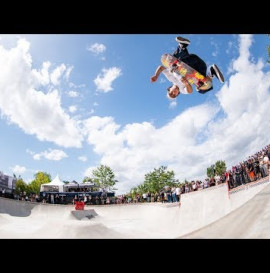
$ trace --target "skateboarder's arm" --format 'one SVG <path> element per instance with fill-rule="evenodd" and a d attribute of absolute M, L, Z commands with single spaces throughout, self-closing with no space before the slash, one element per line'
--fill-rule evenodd
<path fill-rule="evenodd" d="M 182 83 L 184 83 L 188 94 L 191 94 L 193 91 L 192 87 L 186 79 L 187 78 L 182 77 L 181 79 Z"/>
<path fill-rule="evenodd" d="M 150 80 L 151 82 L 155 82 L 158 78 L 161 72 L 166 69 L 164 66 L 159 66 L 156 70 L 155 75 L 150 78 Z"/>

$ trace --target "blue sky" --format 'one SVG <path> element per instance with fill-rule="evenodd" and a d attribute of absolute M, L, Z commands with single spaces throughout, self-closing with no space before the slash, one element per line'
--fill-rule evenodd
<path fill-rule="evenodd" d="M 91 170 L 102 164 L 109 165 L 116 174 L 118 193 L 125 193 L 132 187 L 142 183 L 145 174 L 162 165 L 174 170 L 178 179 L 204 179 L 207 167 L 219 160 L 225 160 L 228 168 L 243 160 L 269 143 L 270 76 L 267 61 L 267 47 L 270 42 L 267 35 L 188 34 L 110 34 L 94 35 L 90 34 L 76 35 L 0 35 L 0 170 L 9 175 L 21 175 L 25 181 L 30 182 L 33 178 L 36 171 L 44 171 L 50 173 L 53 179 L 58 173 L 62 180 L 72 180 L 81 181 L 86 175 L 91 176 Z M 150 79 L 160 62 L 161 54 L 173 52 L 177 45 L 175 38 L 180 35 L 190 39 L 189 52 L 199 55 L 209 65 L 216 63 L 224 74 L 225 81 L 224 85 L 214 78 L 214 90 L 204 95 L 194 92 L 190 95 L 182 94 L 173 102 L 166 97 L 166 89 L 170 84 L 162 74 L 157 83 L 151 83 Z"/>

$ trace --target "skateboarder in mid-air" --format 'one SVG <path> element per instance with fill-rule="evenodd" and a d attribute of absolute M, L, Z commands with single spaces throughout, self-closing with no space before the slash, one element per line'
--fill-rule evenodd
<path fill-rule="evenodd" d="M 175 39 L 179 44 L 172 56 L 176 58 L 180 62 L 182 61 L 197 71 L 205 77 L 212 81 L 212 79 L 214 76 L 218 78 L 222 84 L 224 82 L 224 78 L 221 72 L 218 67 L 214 64 L 210 66 L 209 72 L 207 74 L 207 68 L 206 63 L 195 54 L 189 54 L 187 48 L 190 43 L 188 39 L 179 36 Z M 150 78 L 151 82 L 155 82 L 158 78 L 161 72 L 163 73 L 169 81 L 174 84 L 167 89 L 168 93 L 167 92 L 168 97 L 173 99 L 177 97 L 180 93 L 187 94 L 192 93 L 192 87 L 186 79 L 175 72 L 171 69 L 169 69 L 163 66 L 159 66 L 156 70 L 155 75 Z M 203 94 L 213 89 L 212 86 L 207 89 L 200 90 L 200 87 L 197 88 L 197 91 L 202 94 Z"/>

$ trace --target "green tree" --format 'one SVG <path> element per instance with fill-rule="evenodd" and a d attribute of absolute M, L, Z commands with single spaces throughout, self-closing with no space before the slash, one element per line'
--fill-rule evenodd
<path fill-rule="evenodd" d="M 90 177 L 86 176 L 85 178 L 84 176 L 83 183 L 89 182 L 93 183 L 94 181 L 94 179 Z"/>
<path fill-rule="evenodd" d="M 16 183 L 15 188 L 15 192 L 16 194 L 20 194 L 20 193 L 25 191 L 26 193 L 28 186 L 25 182 L 24 182 L 22 178 L 19 178 Z"/>
<path fill-rule="evenodd" d="M 133 200 L 138 192 L 138 188 L 137 187 L 133 187 L 132 189 L 131 187 L 130 194 L 132 198 Z"/>
<path fill-rule="evenodd" d="M 207 168 L 207 176 L 210 178 L 215 176 L 215 165 L 211 165 L 211 166 Z"/>
<path fill-rule="evenodd" d="M 100 165 L 98 168 L 92 171 L 93 178 L 92 178 L 95 184 L 99 186 L 100 188 L 105 189 L 112 190 L 116 190 L 113 187 L 117 181 L 115 178 L 114 172 L 113 172 L 111 168 L 105 165 Z"/>
<path fill-rule="evenodd" d="M 216 161 L 216 163 L 207 168 L 207 176 L 210 178 L 216 176 L 214 175 L 219 175 L 219 176 L 223 174 L 226 170 L 226 165 L 225 161 L 219 160 L 220 161 Z"/>
<path fill-rule="evenodd" d="M 220 176 L 221 175 L 226 171 L 226 165 L 225 161 L 222 161 L 220 160 L 216 162 L 215 165 L 216 174 Z"/>
<path fill-rule="evenodd" d="M 137 190 L 138 188 L 138 193 L 141 195 L 146 192 L 147 192 L 147 188 L 145 184 L 140 184 L 139 186 L 138 184 Z"/>
<path fill-rule="evenodd" d="M 159 191 L 165 187 L 163 186 L 175 186 L 177 182 L 179 181 L 175 179 L 175 175 L 174 171 L 168 171 L 166 166 L 162 166 L 157 169 L 156 168 L 151 172 L 145 175 L 145 179 L 144 181 L 143 188 L 145 191 L 149 191 L 150 193 L 154 193 L 161 192 Z"/>
<path fill-rule="evenodd" d="M 96 184 L 98 183 L 95 183 L 94 178 L 93 178 L 86 176 L 85 178 L 84 176 L 83 183 L 84 183 L 88 182 Z M 98 191 L 99 183 L 98 186 L 93 186 L 92 189 L 94 191 Z"/>
<path fill-rule="evenodd" d="M 34 175 L 35 179 L 28 185 L 29 189 L 28 188 L 29 192 L 39 194 L 40 190 L 40 186 L 43 184 L 45 184 L 51 182 L 51 175 L 45 172 L 38 172 Z"/>

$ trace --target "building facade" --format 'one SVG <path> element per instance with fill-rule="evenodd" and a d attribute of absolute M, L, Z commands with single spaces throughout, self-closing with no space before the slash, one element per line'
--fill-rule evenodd
<path fill-rule="evenodd" d="M 0 190 L 5 190 L 5 192 L 10 193 L 15 189 L 16 183 L 17 182 L 16 178 L 15 178 L 11 176 L 6 175 L 2 172 L 0 170 Z"/>

